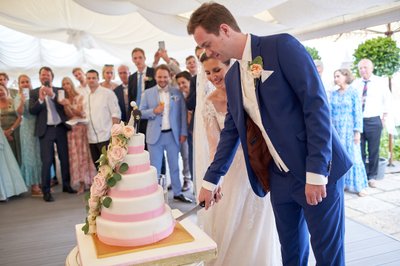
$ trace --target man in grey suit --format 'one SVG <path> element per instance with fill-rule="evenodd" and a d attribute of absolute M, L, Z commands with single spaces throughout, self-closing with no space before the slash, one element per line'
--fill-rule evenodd
<path fill-rule="evenodd" d="M 151 165 L 157 168 L 157 173 L 160 174 L 163 155 L 165 150 L 167 155 L 171 178 L 172 185 L 172 189 L 174 193 L 174 199 L 184 202 L 192 203 L 192 200 L 184 196 L 181 191 L 182 187 L 179 175 L 179 170 L 178 159 L 180 147 L 180 143 L 183 143 L 187 137 L 187 114 L 184 96 L 177 88 L 171 87 L 170 83 L 171 79 L 171 72 L 167 65 L 159 65 L 155 71 L 155 77 L 157 85 L 145 91 L 140 105 L 140 109 L 142 113 L 142 117 L 148 120 L 146 132 L 146 141 L 150 157 Z"/>

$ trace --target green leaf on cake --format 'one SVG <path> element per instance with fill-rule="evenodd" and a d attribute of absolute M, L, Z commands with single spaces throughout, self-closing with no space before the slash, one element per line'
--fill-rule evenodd
<path fill-rule="evenodd" d="M 127 171 L 128 169 L 129 168 L 127 163 L 123 163 L 120 165 L 119 172 L 122 173 L 123 173 Z"/>
<path fill-rule="evenodd" d="M 82 228 L 81 230 L 86 234 L 88 233 L 89 229 L 89 224 L 87 218 L 86 219 L 85 224 Z"/>
<path fill-rule="evenodd" d="M 90 197 L 90 191 L 87 191 L 85 194 L 85 200 L 87 203 Z"/>
<path fill-rule="evenodd" d="M 107 180 L 107 185 L 110 187 L 114 187 L 115 186 L 117 181 L 116 181 L 114 177 L 112 177 Z"/>
<path fill-rule="evenodd" d="M 114 173 L 112 177 L 117 181 L 120 181 L 121 179 L 121 175 L 118 173 Z"/>
<path fill-rule="evenodd" d="M 106 197 L 104 198 L 102 203 L 104 207 L 109 208 L 112 201 L 113 200 L 109 197 Z"/>
<path fill-rule="evenodd" d="M 101 150 L 102 155 L 105 155 L 106 157 L 107 153 L 107 147 L 105 146 L 103 146 Z"/>

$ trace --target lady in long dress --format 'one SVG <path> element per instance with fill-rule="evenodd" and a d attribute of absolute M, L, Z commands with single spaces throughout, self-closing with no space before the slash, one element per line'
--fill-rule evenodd
<path fill-rule="evenodd" d="M 69 160 L 71 180 L 71 185 L 75 187 L 79 185 L 78 194 L 82 194 L 85 190 L 85 188 L 89 188 L 91 182 L 91 178 L 97 174 L 90 155 L 87 133 L 87 125 L 82 123 L 78 123 L 73 125 L 71 130 L 67 133 L 68 143 Z M 77 92 L 71 79 L 65 76 L 62 81 L 62 87 L 65 91 L 66 98 L 59 102 L 63 105 L 66 114 L 69 119 L 80 119 L 85 118 L 83 103 L 83 96 Z"/>
<path fill-rule="evenodd" d="M 21 162 L 21 156 L 20 137 L 19 128 L 21 121 L 21 116 L 17 113 L 16 109 L 17 109 L 16 105 L 14 101 L 10 96 L 9 92 L 5 86 L 1 85 L 2 89 L 0 100 L 0 125 L 6 138 L 7 139 L 12 150 L 14 155 L 13 155 L 17 161 L 20 166 Z M 17 105 L 21 104 L 18 101 Z"/>
<path fill-rule="evenodd" d="M 18 195 L 27 191 L 27 189 L 21 174 L 20 169 L 6 136 L 3 132 L 5 132 L 0 128 L 0 201 L 6 201 L 10 196 Z M 4 102 L 6 102 L 8 110 L 10 103 L 12 106 L 12 101 L 8 95 L 8 90 L 2 85 L 0 85 L 0 108 L 4 109 Z"/>
<path fill-rule="evenodd" d="M 20 141 L 22 149 L 21 156 L 21 173 L 27 186 L 31 186 L 31 193 L 33 197 L 42 197 L 43 195 L 40 187 L 41 177 L 41 167 L 40 150 L 39 139 L 34 135 L 36 119 L 36 115 L 29 114 L 29 93 L 32 89 L 31 80 L 27 75 L 22 74 L 18 77 L 19 93 L 14 100 L 21 103 L 16 111 L 23 117 L 20 128 Z"/>
<path fill-rule="evenodd" d="M 219 203 L 213 206 L 208 211 L 203 210 L 198 213 L 199 222 L 205 232 L 211 236 L 218 245 L 218 257 L 209 264 L 214 265 L 281 265 L 280 246 L 276 229 L 274 216 L 271 205 L 269 195 L 263 198 L 258 197 L 252 190 L 248 179 L 243 152 L 240 145 L 230 168 L 220 184 L 221 190 L 221 195 L 226 195 Z M 219 140 L 220 133 L 224 126 L 224 121 L 227 110 L 227 99 L 224 78 L 228 66 L 213 58 L 209 58 L 204 53 L 201 58 L 206 75 L 216 88 L 205 99 L 202 113 L 207 139 L 205 146 L 208 141 L 209 157 L 209 163 L 213 160 Z M 199 93 L 196 107 L 203 102 Z M 202 184 L 198 182 L 197 189 L 201 188 Z M 196 162 L 195 167 L 201 167 Z M 202 152 L 197 150 L 194 152 Z"/>
<path fill-rule="evenodd" d="M 332 122 L 338 134 L 350 157 L 353 158 L 353 167 L 344 175 L 345 190 L 352 192 L 358 193 L 359 196 L 365 196 L 368 185 L 366 171 L 361 156 L 360 137 L 363 127 L 363 121 L 361 101 L 356 90 L 350 85 L 353 80 L 351 72 L 347 69 L 339 69 L 334 72 L 334 79 L 335 83 L 340 88 L 332 92 L 330 104 L 331 104 L 331 112 Z"/>

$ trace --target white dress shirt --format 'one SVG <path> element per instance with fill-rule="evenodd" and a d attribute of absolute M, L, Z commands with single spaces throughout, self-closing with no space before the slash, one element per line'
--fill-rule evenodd
<path fill-rule="evenodd" d="M 88 125 L 88 139 L 91 144 L 103 142 L 109 140 L 111 136 L 112 118 L 121 118 L 121 111 L 118 104 L 118 100 L 114 92 L 101 86 L 99 86 L 95 91 L 88 94 L 84 96 L 84 103 L 86 118 L 89 120 Z"/>
<path fill-rule="evenodd" d="M 391 107 L 391 94 L 388 85 L 387 79 L 373 75 L 372 74 L 367 85 L 367 95 L 365 101 L 363 116 L 365 118 L 375 117 L 378 116 L 382 117 L 382 115 L 388 113 Z M 363 79 L 361 78 L 354 81 L 352 85 L 358 91 L 361 101 L 362 99 L 363 89 L 365 84 Z"/>
<path fill-rule="evenodd" d="M 157 89 L 158 88 L 160 102 L 163 102 L 164 104 L 164 110 L 162 116 L 162 125 L 161 130 L 166 130 L 171 129 L 169 118 L 170 102 L 170 96 L 169 87 L 162 88 L 157 85 Z"/>

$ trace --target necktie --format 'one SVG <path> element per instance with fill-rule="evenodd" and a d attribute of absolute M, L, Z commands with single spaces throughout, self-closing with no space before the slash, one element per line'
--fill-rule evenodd
<path fill-rule="evenodd" d="M 60 122 L 61 124 L 61 119 L 57 112 L 55 104 L 49 97 L 50 96 L 46 96 L 45 100 L 46 98 L 47 111 L 51 113 L 50 114 L 51 118 L 47 120 L 48 125 L 58 125 Z"/>
<path fill-rule="evenodd" d="M 137 89 L 137 93 L 136 102 L 137 106 L 140 106 L 141 97 L 142 89 L 142 74 L 143 73 L 139 72 L 138 84 Z"/>
<path fill-rule="evenodd" d="M 367 83 L 370 81 L 368 80 L 364 81 L 363 80 L 364 84 L 362 96 L 362 111 L 364 111 L 367 94 L 367 89 L 368 91 Z"/>

